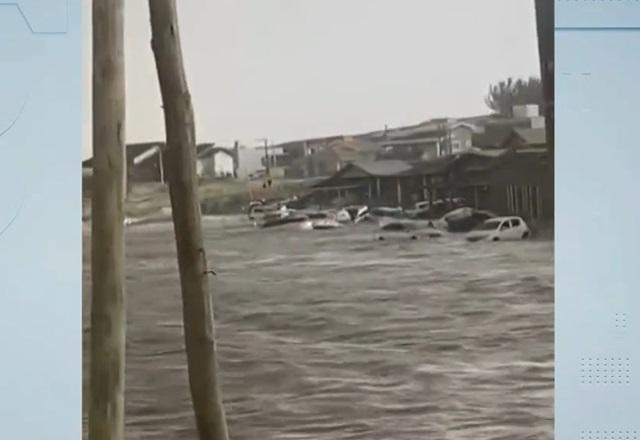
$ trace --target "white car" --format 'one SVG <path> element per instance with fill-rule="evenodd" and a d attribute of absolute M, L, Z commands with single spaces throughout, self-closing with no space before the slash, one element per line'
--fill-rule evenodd
<path fill-rule="evenodd" d="M 531 231 L 525 221 L 520 217 L 495 217 L 485 221 L 475 229 L 468 233 L 466 239 L 469 241 L 500 241 L 523 240 L 531 237 Z"/>
<path fill-rule="evenodd" d="M 352 221 L 352 219 L 350 213 L 345 209 L 340 209 L 340 210 L 334 213 L 335 220 L 338 222 L 343 223 L 347 223 Z"/>

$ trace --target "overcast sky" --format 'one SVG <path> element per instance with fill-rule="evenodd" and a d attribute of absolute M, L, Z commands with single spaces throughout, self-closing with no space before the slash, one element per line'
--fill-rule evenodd
<path fill-rule="evenodd" d="M 474 115 L 488 112 L 484 100 L 489 84 L 510 76 L 519 77 L 539 76 L 539 70 L 533 0 L 179 0 L 179 22 L 188 79 L 193 99 L 198 140 L 225 144 L 237 139 L 248 145 L 265 136 L 275 142 L 307 137 L 354 133 L 419 122 L 433 117 Z M 143 0 L 126 1 L 127 142 L 159 140 L 164 138 L 161 102 L 150 41 L 148 2 Z M 90 156 L 90 93 L 87 93 L 86 130 L 84 157 Z M 90 41 L 88 37 L 86 47 L 88 88 L 90 84 Z M 87 7 L 86 33 L 90 36 L 90 12 Z"/>

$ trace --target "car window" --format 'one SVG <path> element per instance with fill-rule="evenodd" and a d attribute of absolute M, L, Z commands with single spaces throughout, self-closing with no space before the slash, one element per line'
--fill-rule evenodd
<path fill-rule="evenodd" d="M 504 221 L 500 227 L 500 230 L 505 230 L 510 228 L 509 223 L 509 221 Z"/>
<path fill-rule="evenodd" d="M 518 219 L 512 219 L 511 222 L 511 226 L 514 227 L 520 226 L 520 220 Z"/>
<path fill-rule="evenodd" d="M 486 221 L 476 228 L 478 229 L 476 230 L 485 231 L 493 231 L 497 230 L 500 225 L 500 223 L 495 221 Z"/>

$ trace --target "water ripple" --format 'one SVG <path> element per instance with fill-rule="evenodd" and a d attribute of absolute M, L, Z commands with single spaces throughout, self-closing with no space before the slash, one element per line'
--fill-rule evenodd
<path fill-rule="evenodd" d="M 531 242 L 469 245 L 458 237 L 421 241 L 376 242 L 368 229 L 315 232 L 265 232 L 242 226 L 237 219 L 204 220 L 207 253 L 218 274 L 213 280 L 224 397 L 232 439 L 395 440 L 444 439 L 448 440 L 553 439 L 553 242 Z M 197 439 L 187 385 L 179 288 L 171 225 L 156 225 L 128 230 L 128 292 L 127 439 Z M 88 253 L 85 249 L 85 292 L 89 292 Z M 88 323 L 89 301 L 85 301 L 85 328 Z"/>

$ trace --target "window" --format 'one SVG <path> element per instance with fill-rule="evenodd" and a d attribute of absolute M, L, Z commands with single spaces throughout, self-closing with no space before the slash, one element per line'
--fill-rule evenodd
<path fill-rule="evenodd" d="M 488 220 L 476 228 L 477 230 L 482 231 L 494 231 L 498 229 L 499 223 L 499 221 L 492 220 Z"/>
<path fill-rule="evenodd" d="M 506 230 L 510 228 L 509 221 L 504 221 L 500 227 L 500 230 Z"/>
<path fill-rule="evenodd" d="M 519 219 L 512 219 L 511 222 L 511 227 L 516 227 L 520 226 L 520 222 L 521 223 Z"/>

